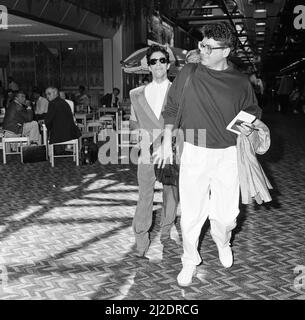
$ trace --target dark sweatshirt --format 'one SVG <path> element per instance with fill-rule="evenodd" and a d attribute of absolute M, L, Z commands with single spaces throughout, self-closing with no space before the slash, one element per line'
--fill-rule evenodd
<path fill-rule="evenodd" d="M 250 113 L 259 118 L 261 117 L 261 109 L 259 108 L 255 94 L 247 76 L 241 73 L 230 66 L 225 71 L 219 71 L 210 69 L 199 63 L 189 83 L 182 100 L 181 96 L 186 79 L 194 64 L 189 63 L 179 73 L 173 83 L 169 91 L 168 98 L 163 114 L 165 124 L 175 124 L 179 103 L 182 103 L 181 127 L 184 131 L 184 140 L 198 145 L 198 129 L 206 129 L 206 148 L 225 148 L 236 145 L 236 141 L 237 135 L 227 130 L 226 127 L 237 114 L 242 110 Z M 195 137 L 194 141 L 186 139 L 186 129 L 194 129 Z"/>
<path fill-rule="evenodd" d="M 7 110 L 6 111 L 3 123 L 3 129 L 9 131 L 13 132 L 16 134 L 21 134 L 23 129 L 23 124 L 27 122 L 29 122 L 33 120 L 33 114 L 32 110 L 29 110 L 23 105 L 16 100 L 13 100 L 9 105 Z"/>

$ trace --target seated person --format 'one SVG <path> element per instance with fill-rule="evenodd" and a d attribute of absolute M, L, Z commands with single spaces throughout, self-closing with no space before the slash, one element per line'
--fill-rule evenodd
<path fill-rule="evenodd" d="M 26 96 L 24 92 L 18 91 L 13 101 L 9 105 L 4 117 L 3 126 L 4 133 L 5 137 L 28 136 L 30 140 L 31 144 L 41 145 L 41 136 L 39 132 L 38 122 L 33 121 L 33 112 L 30 106 L 26 107 L 25 105 L 26 101 Z"/>
<path fill-rule="evenodd" d="M 16 93 L 19 91 L 19 87 L 18 84 L 14 81 L 13 77 L 9 76 L 11 77 L 8 77 L 8 89 L 12 90 L 15 94 Z"/>
<path fill-rule="evenodd" d="M 120 90 L 117 88 L 113 88 L 113 93 L 109 93 L 102 97 L 101 102 L 101 104 L 106 106 L 108 108 L 114 107 L 118 108 L 119 106 L 119 100 L 118 95 L 120 94 Z"/>
<path fill-rule="evenodd" d="M 3 107 L 7 110 L 9 105 L 14 99 L 15 95 L 13 91 L 10 89 L 9 89 L 6 94 L 6 97 L 3 102 Z"/>
<path fill-rule="evenodd" d="M 48 111 L 48 100 L 42 96 L 38 89 L 34 89 L 32 96 L 35 107 L 34 106 L 35 114 L 35 118 L 38 120 L 43 120 L 45 116 Z"/>
<path fill-rule="evenodd" d="M 85 87 L 82 85 L 80 85 L 78 95 L 77 93 L 76 98 L 77 112 L 82 112 L 89 113 L 90 111 L 90 99 L 88 95 L 86 93 Z"/>
<path fill-rule="evenodd" d="M 78 139 L 81 135 L 80 131 L 74 122 L 73 113 L 72 115 L 71 109 L 68 103 L 64 100 L 59 97 L 59 92 L 57 88 L 53 87 L 46 88 L 46 95 L 49 102 L 48 111 L 45 118 L 45 124 L 47 128 L 49 137 L 49 143 L 51 144 L 63 142 L 75 139 Z"/>
<path fill-rule="evenodd" d="M 66 101 L 69 105 L 71 109 L 72 113 L 73 115 L 74 113 L 74 103 L 73 101 L 66 98 L 66 93 L 64 91 L 60 91 L 59 94 L 60 98 Z"/>

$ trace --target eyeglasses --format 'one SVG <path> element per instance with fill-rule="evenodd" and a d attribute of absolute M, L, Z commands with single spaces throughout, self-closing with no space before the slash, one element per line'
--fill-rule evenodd
<path fill-rule="evenodd" d="M 211 47 L 211 46 L 207 44 L 208 45 L 204 45 L 203 42 L 198 42 L 198 48 L 201 50 L 206 50 L 206 53 L 209 55 L 211 55 L 212 51 L 218 49 L 222 49 L 229 48 L 225 46 L 215 47 Z"/>
<path fill-rule="evenodd" d="M 159 59 L 150 59 L 149 61 L 149 65 L 155 65 L 158 61 L 162 64 L 164 64 L 168 63 L 167 59 L 165 58 L 161 58 Z"/>

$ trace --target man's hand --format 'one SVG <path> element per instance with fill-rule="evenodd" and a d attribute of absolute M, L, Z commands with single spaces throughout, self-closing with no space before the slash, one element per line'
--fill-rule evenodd
<path fill-rule="evenodd" d="M 241 133 L 245 135 L 245 136 L 249 136 L 254 130 L 258 130 L 255 127 L 255 125 L 251 123 L 245 122 L 244 121 L 241 125 L 237 125 L 237 126 Z"/>
<path fill-rule="evenodd" d="M 173 162 L 173 155 L 172 148 L 171 144 L 166 144 L 162 143 L 153 153 L 153 162 L 154 164 L 158 164 L 158 168 L 162 167 L 163 169 L 167 163 L 172 164 Z"/>
<path fill-rule="evenodd" d="M 162 167 L 163 169 L 165 166 L 166 163 L 173 164 L 172 140 L 172 135 L 173 125 L 169 124 L 165 126 L 164 134 L 163 139 L 164 137 L 163 142 L 160 146 L 160 147 L 156 149 L 153 153 L 153 160 L 154 164 L 158 164 L 158 168 Z"/>

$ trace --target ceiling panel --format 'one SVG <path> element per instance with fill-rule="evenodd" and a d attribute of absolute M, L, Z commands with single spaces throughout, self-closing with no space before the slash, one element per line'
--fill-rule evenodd
<path fill-rule="evenodd" d="M 8 20 L 8 29 L 4 30 L 0 30 L 0 42 L 2 46 L 7 45 L 11 42 L 36 41 L 69 41 L 90 40 L 94 40 L 99 39 L 90 36 L 68 30 L 39 22 L 29 19 L 10 14 L 9 13 Z"/>
<path fill-rule="evenodd" d="M 175 17 L 171 17 L 175 22 L 186 30 L 194 37 L 200 40 L 201 36 L 200 30 L 202 26 L 208 23 L 219 21 L 228 21 L 234 25 L 240 40 L 239 47 L 237 51 L 237 55 L 245 66 L 249 66 L 258 71 L 263 71 L 277 72 L 284 66 L 295 61 L 299 60 L 305 56 L 305 30 L 296 30 L 293 26 L 293 22 L 295 15 L 293 12 L 294 7 L 305 1 L 293 0 L 196 0 L 188 1 L 184 0 L 182 9 Z"/>

